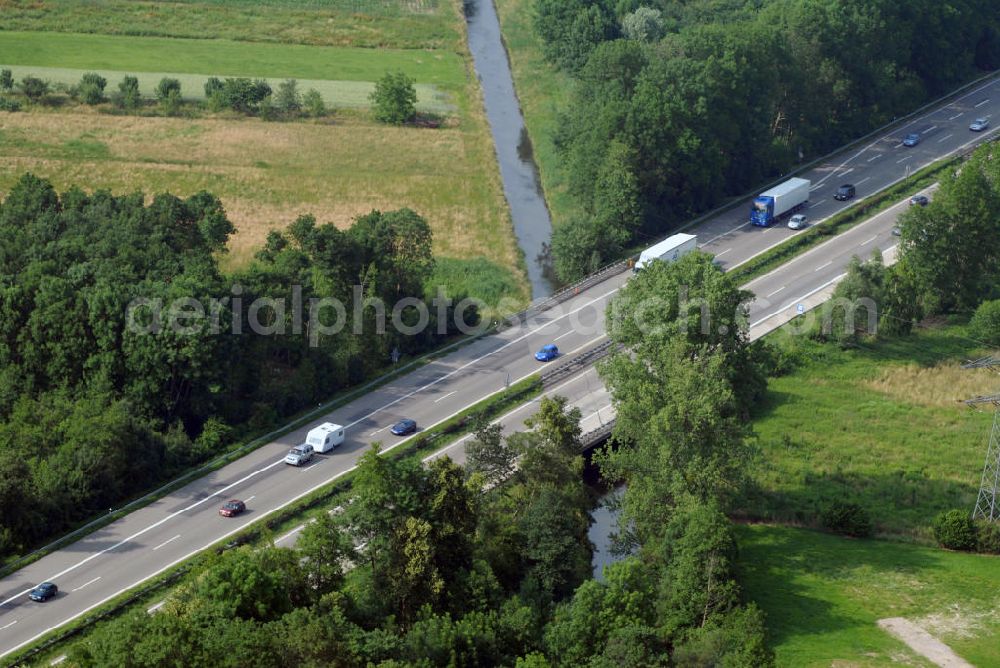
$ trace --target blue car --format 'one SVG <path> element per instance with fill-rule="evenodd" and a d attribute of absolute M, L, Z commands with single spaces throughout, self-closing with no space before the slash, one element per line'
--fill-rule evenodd
<path fill-rule="evenodd" d="M 909 133 L 903 140 L 903 145 L 908 147 L 912 147 L 917 145 L 920 141 L 920 135 L 915 133 Z"/>
<path fill-rule="evenodd" d="M 552 344 L 549 344 L 542 347 L 535 355 L 535 359 L 542 362 L 547 362 L 552 360 L 559 356 L 559 351 L 556 345 Z"/>
<path fill-rule="evenodd" d="M 38 602 L 43 602 L 55 596 L 58 592 L 58 588 L 54 583 L 48 582 L 43 582 L 29 592 L 29 599 Z"/>
<path fill-rule="evenodd" d="M 403 419 L 394 425 L 391 429 L 391 434 L 399 436 L 406 435 L 415 432 L 418 424 L 412 419 Z"/>

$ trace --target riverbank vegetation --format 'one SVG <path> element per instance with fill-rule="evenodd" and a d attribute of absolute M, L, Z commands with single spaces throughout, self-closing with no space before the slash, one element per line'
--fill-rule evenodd
<path fill-rule="evenodd" d="M 763 3 L 730 3 L 725 9 L 711 2 L 608 3 L 603 0 L 537 0 L 533 3 L 536 43 L 514 61 L 538 63 L 532 56 L 540 50 L 550 67 L 570 75 L 574 81 L 568 102 L 560 107 L 551 139 L 563 164 L 558 177 L 543 169 L 546 186 L 564 187 L 580 204 L 557 221 L 552 244 L 556 270 L 563 281 L 574 279 L 615 258 L 634 243 L 665 236 L 672 227 L 803 162 L 843 144 L 1000 65 L 1000 12 L 987 0 L 968 0 L 945 7 L 939 3 L 831 3 L 824 0 L 774 0 Z M 545 128 L 546 122 L 528 122 L 533 131 Z M 519 85 L 529 72 L 515 68 Z M 526 113 L 536 113 L 537 105 L 527 104 Z"/>

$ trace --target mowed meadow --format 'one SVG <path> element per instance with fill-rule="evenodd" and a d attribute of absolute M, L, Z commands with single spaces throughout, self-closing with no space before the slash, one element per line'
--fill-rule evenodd
<path fill-rule="evenodd" d="M 171 118 L 148 109 L 133 115 L 114 114 L 108 105 L 32 105 L 22 112 L 0 114 L 0 197 L 26 170 L 51 180 L 57 187 L 187 195 L 204 189 L 219 196 L 237 228 L 223 265 L 234 269 L 248 261 L 273 229 L 283 228 L 304 213 L 345 228 L 363 212 L 410 207 L 430 223 L 440 267 L 437 277 L 454 290 L 466 290 L 495 304 L 499 296 L 523 300 L 528 294 L 522 259 L 511 226 L 477 83 L 464 42 L 463 18 L 456 0 L 421 0 L 417 2 L 252 2 L 240 0 L 141 4 L 147 17 L 175 17 L 161 22 L 134 19 L 139 3 L 97 3 L 66 1 L 23 3 L 15 0 L 1 3 L 7 30 L 0 31 L 0 66 L 12 68 L 17 79 L 32 73 L 63 89 L 77 83 L 83 72 L 97 71 L 107 78 L 109 94 L 125 74 L 137 76 L 143 96 L 150 97 L 160 77 L 179 78 L 182 98 L 199 103 L 208 76 L 266 78 L 274 89 L 282 79 L 297 78 L 300 91 L 319 90 L 331 113 L 325 118 L 272 122 L 236 114 L 202 112 Z M 432 115 L 439 127 L 390 126 L 373 122 L 365 108 L 374 82 L 388 71 L 403 71 L 416 81 L 418 113 Z M 327 39 L 330 31 L 346 30 L 353 39 Z M 232 18 L 214 25 L 205 18 L 220 14 Z"/>

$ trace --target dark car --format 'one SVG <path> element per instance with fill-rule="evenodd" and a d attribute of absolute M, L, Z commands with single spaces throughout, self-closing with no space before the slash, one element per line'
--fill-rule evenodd
<path fill-rule="evenodd" d="M 843 184 L 838 189 L 833 198 L 840 201 L 846 201 L 854 197 L 856 193 L 855 185 L 851 184 Z"/>
<path fill-rule="evenodd" d="M 417 427 L 416 421 L 411 419 L 403 419 L 391 427 L 391 433 L 398 436 L 406 435 L 415 432 Z"/>
<path fill-rule="evenodd" d="M 904 146 L 909 147 L 913 147 L 920 143 L 920 135 L 916 133 L 910 133 L 904 138 L 902 142 Z"/>
<path fill-rule="evenodd" d="M 926 206 L 929 202 L 929 198 L 924 195 L 915 195 L 910 198 L 909 202 L 911 206 L 917 205 L 920 206 Z"/>
<path fill-rule="evenodd" d="M 233 499 L 226 502 L 219 511 L 219 514 L 225 517 L 234 517 L 242 513 L 246 510 L 246 504 L 242 501 L 237 499 Z"/>
<path fill-rule="evenodd" d="M 543 362 L 547 362 L 559 356 L 559 351 L 556 345 L 552 344 L 547 344 L 541 348 L 538 352 L 535 353 L 535 360 Z"/>
<path fill-rule="evenodd" d="M 43 602 L 55 596 L 58 592 L 58 588 L 53 582 L 43 582 L 30 591 L 29 596 L 30 599 L 37 602 Z"/>

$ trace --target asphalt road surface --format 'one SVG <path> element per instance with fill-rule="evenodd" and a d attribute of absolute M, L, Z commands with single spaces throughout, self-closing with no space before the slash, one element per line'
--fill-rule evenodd
<path fill-rule="evenodd" d="M 328 415 L 43 558 L 0 581 L 0 657 L 7 654 L 245 527 L 250 523 L 352 470 L 359 454 L 374 440 L 392 448 L 408 440 L 391 436 L 388 428 L 402 417 L 414 418 L 422 430 L 439 422 L 541 369 L 532 354 L 544 344 L 556 343 L 566 359 L 604 340 L 603 313 L 608 301 L 630 275 L 624 272 L 582 292 L 574 299 L 515 326 L 469 344 L 347 404 Z M 942 156 L 985 138 L 989 133 L 972 133 L 966 128 L 974 117 L 1000 117 L 1000 82 L 993 81 L 863 147 L 837 157 L 802 176 L 815 183 L 808 214 L 813 223 L 849 205 L 831 199 L 836 187 L 845 181 L 856 184 L 858 198 L 869 195 Z M 838 276 L 852 254 L 868 255 L 867 247 L 890 245 L 891 216 L 882 216 L 874 226 L 866 223 L 810 252 L 804 262 L 794 262 L 750 285 L 761 299 L 751 307 L 751 323 Z M 745 223 L 748 206 L 725 212 L 690 231 L 698 234 L 702 249 L 716 255 L 723 267 L 734 267 L 795 233 L 783 227 L 753 228 Z M 347 426 L 346 443 L 301 469 L 288 466 L 281 461 L 288 448 L 301 443 L 308 428 L 327 420 Z M 32 603 L 26 596 L 31 587 L 44 580 L 58 583 L 60 595 L 44 603 Z M 246 500 L 248 511 L 235 519 L 218 516 L 218 508 L 229 497 Z M 919 132 L 923 139 L 915 148 L 902 147 L 898 139 L 910 132 Z"/>

